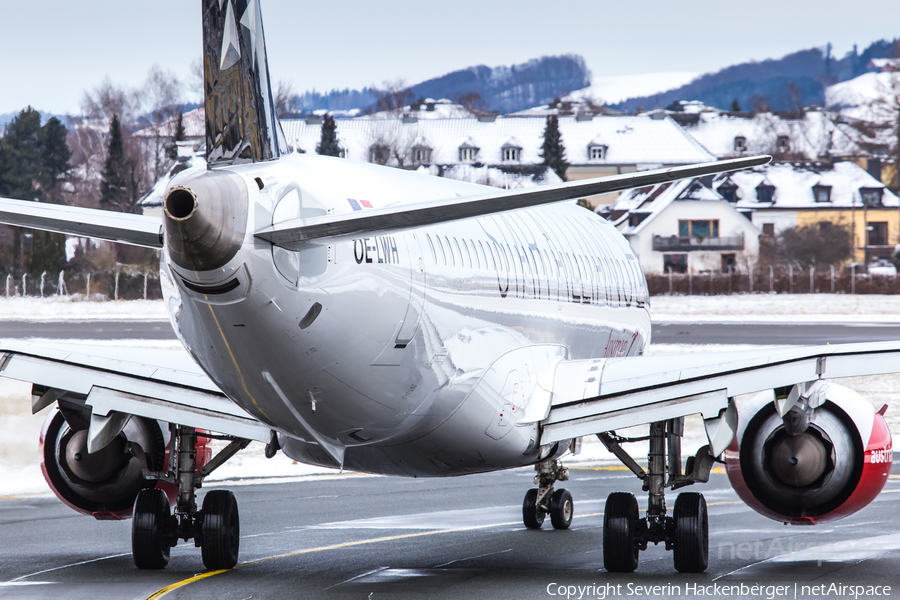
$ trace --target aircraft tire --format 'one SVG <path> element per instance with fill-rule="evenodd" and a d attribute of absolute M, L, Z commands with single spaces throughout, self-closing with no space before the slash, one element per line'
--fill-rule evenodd
<path fill-rule="evenodd" d="M 237 564 L 240 541 L 240 531 L 238 505 L 233 493 L 227 490 L 214 490 L 205 495 L 202 506 L 202 540 L 201 549 L 203 564 L 210 570 L 232 569 Z"/>
<path fill-rule="evenodd" d="M 632 493 L 616 492 L 609 495 L 606 502 L 604 512 L 603 541 L 603 559 L 605 569 L 609 572 L 631 573 L 638 567 L 639 549 L 636 543 L 637 530 L 639 525 L 639 515 L 637 501 Z"/>
<path fill-rule="evenodd" d="M 523 503 L 523 521 L 526 527 L 530 529 L 540 529 L 544 521 L 546 514 L 541 508 L 536 505 L 536 501 L 538 491 L 535 487 L 527 491 Z"/>
<path fill-rule="evenodd" d="M 686 573 L 697 573 L 704 572 L 708 566 L 708 515 L 706 503 L 702 493 L 682 493 L 677 498 L 673 509 L 674 527 L 673 554 L 675 570 Z"/>
<path fill-rule="evenodd" d="M 571 494 L 568 490 L 562 489 L 558 489 L 552 494 L 550 504 L 550 512 L 551 522 L 554 529 L 562 530 L 570 528 L 574 513 L 574 502 Z"/>
<path fill-rule="evenodd" d="M 140 569 L 157 570 L 165 568 L 169 562 L 170 548 L 165 531 L 171 519 L 169 499 L 163 490 L 153 488 L 140 490 L 135 500 L 132 525 L 132 553 L 135 566 Z"/>

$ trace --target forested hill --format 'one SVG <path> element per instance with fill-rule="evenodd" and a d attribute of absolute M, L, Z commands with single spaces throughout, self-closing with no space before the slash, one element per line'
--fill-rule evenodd
<path fill-rule="evenodd" d="M 682 87 L 656 95 L 629 99 L 612 107 L 618 110 L 633 112 L 636 108 L 650 109 L 667 106 L 677 100 L 697 100 L 724 110 L 731 110 L 735 98 L 743 110 L 770 108 L 776 110 L 794 110 L 800 106 L 825 105 L 824 89 L 829 85 L 854 78 L 865 73 L 870 59 L 892 56 L 900 39 L 895 40 L 883 40 L 875 42 L 861 52 L 852 51 L 839 60 L 831 55 L 830 47 L 801 50 L 778 59 L 743 63 L 725 68 L 717 72 L 704 75 Z"/>
<path fill-rule="evenodd" d="M 477 108 L 508 113 L 547 103 L 572 91 L 589 86 L 591 77 L 584 60 L 580 55 L 568 55 L 543 57 L 513 66 L 490 67 L 479 65 L 456 71 L 410 86 L 404 94 L 407 104 L 421 97 L 438 99 L 447 98 L 457 101 L 461 99 Z M 370 88 L 359 90 L 335 90 L 324 94 L 312 91 L 299 95 L 299 103 L 304 111 L 324 110 L 377 109 L 376 104 L 381 92 Z"/>

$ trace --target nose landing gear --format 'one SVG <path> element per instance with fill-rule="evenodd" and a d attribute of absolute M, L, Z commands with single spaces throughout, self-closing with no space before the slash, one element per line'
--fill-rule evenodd
<path fill-rule="evenodd" d="M 637 501 L 631 493 L 616 492 L 609 495 L 604 509 L 603 551 L 604 567 L 611 572 L 632 572 L 638 567 L 639 551 L 647 549 L 649 543 L 665 543 L 666 550 L 673 550 L 674 566 L 679 572 L 694 573 L 705 571 L 708 565 L 708 514 L 705 500 L 700 493 L 682 493 L 677 497 L 671 518 L 666 516 L 665 487 L 675 489 L 700 481 L 707 482 L 714 459 L 707 445 L 687 461 L 688 474 L 683 474 L 681 468 L 681 439 L 683 428 L 683 418 L 651 424 L 649 437 L 628 440 L 608 433 L 598 434 L 600 441 L 643 481 L 643 489 L 648 492 L 648 507 L 645 518 L 640 518 Z M 648 468 L 646 472 L 619 445 L 623 442 L 632 442 L 649 440 Z"/>
<path fill-rule="evenodd" d="M 210 570 L 231 569 L 237 564 L 240 538 L 239 515 L 236 499 L 231 491 L 215 490 L 206 494 L 202 504 L 202 510 L 197 510 L 195 490 L 201 487 L 203 479 L 219 466 L 249 444 L 249 440 L 226 438 L 233 441 L 197 472 L 196 451 L 197 434 L 195 429 L 171 424 L 172 440 L 170 455 L 174 467 L 165 473 L 148 471 L 146 458 L 139 446 L 129 443 L 129 449 L 142 463 L 145 477 L 178 486 L 178 497 L 174 516 L 170 512 L 170 501 L 164 490 L 153 488 L 143 489 L 135 500 L 132 528 L 132 552 L 135 565 L 140 569 L 163 569 L 168 564 L 170 552 L 180 538 L 186 541 L 193 539 L 195 546 L 200 547 L 204 565 Z"/>
<path fill-rule="evenodd" d="M 567 529 L 571 524 L 574 513 L 574 503 L 571 493 L 564 489 L 554 490 L 555 481 L 567 481 L 569 474 L 567 468 L 561 465 L 555 460 L 541 462 L 535 465 L 536 474 L 534 480 L 538 487 L 527 491 L 523 504 L 523 523 L 530 529 L 540 529 L 548 513 L 554 529 Z"/>

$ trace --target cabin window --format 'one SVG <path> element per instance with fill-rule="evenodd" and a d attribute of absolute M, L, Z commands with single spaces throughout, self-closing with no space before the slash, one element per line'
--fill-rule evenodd
<path fill-rule="evenodd" d="M 460 266 L 465 267 L 470 266 L 466 264 L 465 255 L 462 251 L 459 244 L 458 239 L 454 237 L 453 240 L 456 252 L 459 256 L 460 260 Z M 465 243 L 463 241 L 463 247 L 465 247 Z"/>
<path fill-rule="evenodd" d="M 447 236 L 444 236 L 444 240 L 446 244 L 446 250 L 450 257 L 449 266 L 456 266 L 456 261 L 455 256 L 452 249 L 452 246 Z"/>
<path fill-rule="evenodd" d="M 480 239 L 478 242 L 478 248 L 480 252 L 480 265 L 483 265 L 483 268 L 487 269 L 489 266 L 483 244 Z"/>
<path fill-rule="evenodd" d="M 435 239 L 437 242 L 440 249 L 440 253 L 443 265 L 446 266 L 448 262 L 447 259 L 446 252 L 442 243 L 440 239 L 440 236 L 436 236 Z"/>
<path fill-rule="evenodd" d="M 437 264 L 437 256 L 435 248 L 431 238 L 429 234 L 426 235 L 426 236 L 432 255 L 434 264 Z"/>

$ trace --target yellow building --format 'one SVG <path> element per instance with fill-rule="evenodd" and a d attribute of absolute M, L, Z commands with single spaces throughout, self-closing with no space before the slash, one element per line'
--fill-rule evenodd
<path fill-rule="evenodd" d="M 847 227 L 852 232 L 854 253 L 851 262 L 868 263 L 892 257 L 895 245 L 900 244 L 900 199 L 863 168 L 851 161 L 833 163 L 778 163 L 717 177 L 712 186 L 726 199 L 735 203 L 737 209 L 750 215 L 752 222 L 761 229 L 763 235 L 774 236 L 786 229 L 828 222 Z"/>

